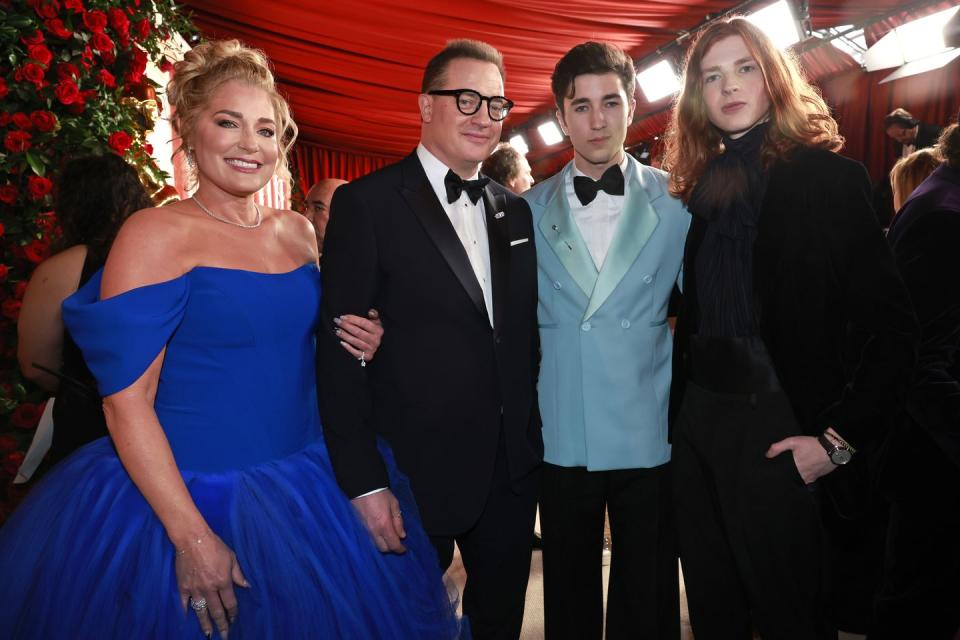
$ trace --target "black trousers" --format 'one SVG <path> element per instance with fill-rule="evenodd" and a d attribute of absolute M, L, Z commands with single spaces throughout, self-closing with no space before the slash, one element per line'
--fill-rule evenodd
<path fill-rule="evenodd" d="M 545 639 L 600 640 L 603 636 L 602 569 L 601 561 L 605 506 L 609 511 L 613 548 L 608 593 L 606 639 L 613 640 L 624 638 L 677 639 L 679 635 L 679 594 L 676 539 L 673 520 L 669 465 L 648 469 L 598 471 L 544 464 L 540 505 L 541 532 L 543 547 L 545 624 Z"/>
<path fill-rule="evenodd" d="M 454 543 L 459 547 L 467 577 L 463 598 L 463 610 L 475 640 L 517 640 L 521 631 L 532 550 L 532 539 L 540 482 L 539 471 L 517 482 L 512 482 L 507 465 L 507 457 L 501 437 L 488 499 L 480 518 L 469 530 L 456 535 L 430 536 L 431 541 L 437 551 L 441 569 L 445 571 L 453 561 Z"/>
<path fill-rule="evenodd" d="M 877 629 L 869 635 L 870 640 L 896 640 L 904 638 L 922 638 L 926 640 L 953 640 L 960 631 L 960 471 L 929 439 L 922 443 L 918 438 L 912 451 L 903 447 L 894 463 L 902 466 L 896 494 L 892 500 L 883 579 L 877 603 Z"/>
<path fill-rule="evenodd" d="M 764 455 L 771 443 L 799 433 L 787 397 L 780 391 L 749 394 L 725 394 L 710 392 L 689 382 L 673 433 L 673 465 L 680 552 L 692 627 L 697 640 L 750 640 L 754 625 L 765 640 L 805 640 L 836 639 L 836 632 L 828 626 L 824 600 L 825 580 L 825 550 L 815 497 L 801 479 L 789 452 L 770 460 Z"/>

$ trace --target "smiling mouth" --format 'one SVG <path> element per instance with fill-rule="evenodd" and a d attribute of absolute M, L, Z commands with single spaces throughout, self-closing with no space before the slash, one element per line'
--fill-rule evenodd
<path fill-rule="evenodd" d="M 262 164 L 258 162 L 234 158 L 228 158 L 224 161 L 231 166 L 243 170 L 254 171 L 259 169 L 262 165 Z"/>
<path fill-rule="evenodd" d="M 744 102 L 734 102 L 736 103 L 731 103 L 723 106 L 721 110 L 725 113 L 731 113 L 737 111 L 747 104 Z"/>

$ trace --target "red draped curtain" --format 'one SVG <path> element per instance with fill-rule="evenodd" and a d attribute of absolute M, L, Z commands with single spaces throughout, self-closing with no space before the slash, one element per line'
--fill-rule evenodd
<path fill-rule="evenodd" d="M 295 144 L 292 154 L 294 178 L 305 192 L 317 181 L 327 178 L 337 178 L 351 181 L 399 159 L 394 157 L 376 156 L 348 152 L 326 148 L 309 142 L 300 141 Z"/>

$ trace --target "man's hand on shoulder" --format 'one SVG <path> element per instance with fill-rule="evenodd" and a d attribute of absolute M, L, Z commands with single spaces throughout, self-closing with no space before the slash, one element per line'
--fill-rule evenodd
<path fill-rule="evenodd" d="M 374 540 L 377 547 L 381 552 L 405 553 L 406 549 L 401 541 L 406 537 L 403 520 L 398 501 L 389 489 L 376 492 L 355 498 L 351 501 Z"/>

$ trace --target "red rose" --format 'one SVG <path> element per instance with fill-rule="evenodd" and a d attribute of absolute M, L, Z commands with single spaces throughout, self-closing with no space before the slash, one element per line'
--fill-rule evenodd
<path fill-rule="evenodd" d="M 93 49 L 101 53 L 112 52 L 114 45 L 113 41 L 105 34 L 101 32 L 94 32 L 91 41 Z"/>
<path fill-rule="evenodd" d="M 152 24 L 148 19 L 144 18 L 135 24 L 134 30 L 138 38 L 141 40 L 148 38 L 152 30 Z"/>
<path fill-rule="evenodd" d="M 59 10 L 59 3 L 55 0 L 51 0 L 48 2 L 29 2 L 39 16 L 46 19 L 55 18 Z"/>
<path fill-rule="evenodd" d="M 165 73 L 169 73 L 169 72 L 173 71 L 174 67 L 173 63 L 165 57 L 163 57 L 160 62 L 158 66 L 159 70 Z"/>
<path fill-rule="evenodd" d="M 45 66 L 49 64 L 53 56 L 49 49 L 43 44 L 34 44 L 28 46 L 28 57 Z"/>
<path fill-rule="evenodd" d="M 148 61 L 148 55 L 146 51 L 135 46 L 131 51 L 131 70 L 135 71 L 141 74 L 145 72 Z"/>
<path fill-rule="evenodd" d="M 0 100 L 3 100 L 8 95 L 9 91 L 5 78 L 0 77 Z"/>
<path fill-rule="evenodd" d="M 49 132 L 54 130 L 57 125 L 57 119 L 55 115 L 48 111 L 38 110 L 32 112 L 30 115 L 30 119 L 38 131 L 43 132 Z"/>
<path fill-rule="evenodd" d="M 74 115 L 78 115 L 82 114 L 85 110 L 85 101 L 81 96 L 78 100 L 68 106 L 67 108 L 70 113 Z"/>
<path fill-rule="evenodd" d="M 125 131 L 118 131 L 111 134 L 108 139 L 108 144 L 117 154 L 122 155 L 128 150 L 132 143 L 132 137 Z"/>
<path fill-rule="evenodd" d="M 72 79 L 70 78 L 76 79 L 80 77 L 80 73 L 77 67 L 71 63 L 61 63 L 57 65 L 57 74 L 59 80 Z"/>
<path fill-rule="evenodd" d="M 62 104 L 67 105 L 73 104 L 81 98 L 78 86 L 76 84 L 73 80 L 66 79 L 58 83 L 54 90 L 55 95 Z"/>
<path fill-rule="evenodd" d="M 52 191 L 53 184 L 52 181 L 45 177 L 39 176 L 29 176 L 28 181 L 27 190 L 32 200 L 41 200 Z"/>
<path fill-rule="evenodd" d="M 31 147 L 31 134 L 24 131 L 11 131 L 6 134 L 4 141 L 5 148 L 12 153 L 22 152 L 25 151 Z"/>
<path fill-rule="evenodd" d="M 4 281 L 7 279 L 9 272 L 8 266 L 4 264 L 0 264 L 0 281 Z"/>
<path fill-rule="evenodd" d="M 39 89 L 47 85 L 44 79 L 45 74 L 45 70 L 43 66 L 33 63 L 25 63 L 19 70 L 24 78 L 35 85 Z"/>
<path fill-rule="evenodd" d="M 10 416 L 10 424 L 16 427 L 24 429 L 32 429 L 36 427 L 42 415 L 44 405 L 40 404 L 24 402 L 18 406 Z"/>
<path fill-rule="evenodd" d="M 43 43 L 44 41 L 43 33 L 39 30 L 36 30 L 32 35 L 28 36 L 21 36 L 21 42 L 26 45 L 35 45 Z"/>
<path fill-rule="evenodd" d="M 73 11 L 81 13 L 85 10 L 83 5 L 82 0 L 64 0 L 64 7 Z"/>
<path fill-rule="evenodd" d="M 8 434 L 3 434 L 5 435 L 0 436 L 0 453 L 7 453 L 16 449 L 18 445 L 16 438 Z"/>
<path fill-rule="evenodd" d="M 28 282 L 22 280 L 16 283 L 14 291 L 14 298 L 17 300 L 23 300 L 28 284 Z"/>
<path fill-rule="evenodd" d="M 108 10 L 109 22 L 112 29 L 119 34 L 124 34 L 128 33 L 130 22 L 125 12 L 121 9 L 114 7 Z"/>
<path fill-rule="evenodd" d="M 14 476 L 18 471 L 23 462 L 25 455 L 22 451 L 12 451 L 3 457 L 2 465 L 3 471 L 9 476 Z"/>
<path fill-rule="evenodd" d="M 56 37 L 63 39 L 67 39 L 73 36 L 73 32 L 65 26 L 62 20 L 54 18 L 52 19 L 45 20 L 44 23 L 50 33 Z"/>
<path fill-rule="evenodd" d="M 50 248 L 48 243 L 40 240 L 35 240 L 23 247 L 24 255 L 27 260 L 37 265 L 48 257 Z"/>
<path fill-rule="evenodd" d="M 86 60 L 91 61 L 94 59 L 94 55 L 90 46 L 86 45 L 81 55 Z"/>
<path fill-rule="evenodd" d="M 18 189 L 16 185 L 10 184 L 4 184 L 0 189 L 0 201 L 10 205 L 13 205 L 16 201 L 18 194 Z"/>
<path fill-rule="evenodd" d="M 15 321 L 18 319 L 22 303 L 19 301 L 9 297 L 0 304 L 0 314 L 9 319 Z"/>
<path fill-rule="evenodd" d="M 98 74 L 99 81 L 106 87 L 110 89 L 116 88 L 116 81 L 114 76 L 109 71 L 105 69 L 101 69 Z"/>
<path fill-rule="evenodd" d="M 92 10 L 84 13 L 82 19 L 85 26 L 93 33 L 102 32 L 107 25 L 108 19 L 105 13 L 100 10 Z"/>
<path fill-rule="evenodd" d="M 33 128 L 33 124 L 28 115 L 21 112 L 17 112 L 12 115 L 11 119 L 14 125 L 20 129 L 25 130 L 29 130 Z"/>
<path fill-rule="evenodd" d="M 144 143 L 143 148 L 144 150 L 147 154 L 152 156 L 154 150 L 153 146 L 149 143 Z"/>
<path fill-rule="evenodd" d="M 129 33 L 119 33 L 117 36 L 117 40 L 119 44 L 121 49 L 129 49 L 131 41 Z"/>
<path fill-rule="evenodd" d="M 11 119 L 9 114 L 5 111 L 0 111 L 0 127 L 6 127 L 10 123 Z"/>

